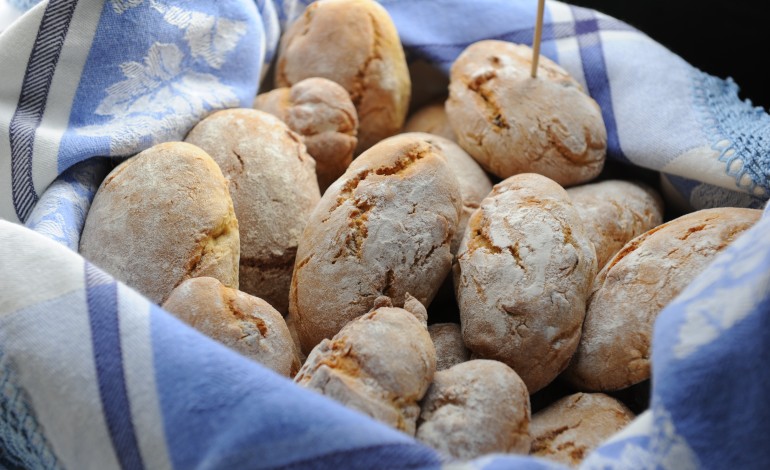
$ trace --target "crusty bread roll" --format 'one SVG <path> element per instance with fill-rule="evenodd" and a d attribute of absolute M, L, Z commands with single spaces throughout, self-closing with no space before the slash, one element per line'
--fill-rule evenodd
<path fill-rule="evenodd" d="M 465 345 L 480 358 L 496 359 L 512 367 L 527 385 L 530 393 L 534 393 L 552 381 L 567 365 L 577 345 L 585 312 L 585 303 L 597 269 L 594 248 L 566 192 L 557 184 L 544 176 L 533 174 L 522 174 L 508 178 L 497 185 L 471 218 L 454 265 L 454 281 Z"/>
<path fill-rule="evenodd" d="M 457 138 L 448 120 L 443 99 L 441 102 L 431 103 L 415 111 L 407 120 L 404 127 L 404 132 L 422 132 L 437 135 L 456 142 Z"/>
<path fill-rule="evenodd" d="M 186 280 L 174 289 L 164 304 L 163 308 L 194 328 L 219 342 L 285 376 L 291 376 L 298 371 L 300 364 L 287 326 L 281 314 L 263 300 L 240 291 L 226 287 L 214 278 L 202 277 Z"/>
<path fill-rule="evenodd" d="M 460 325 L 453 323 L 442 323 L 431 325 L 427 328 L 436 349 L 437 371 L 448 369 L 457 364 L 470 360 L 470 353 L 463 343 L 462 335 Z"/>
<path fill-rule="evenodd" d="M 663 205 L 661 196 L 651 188 L 640 183 L 618 180 L 608 180 L 602 182 L 569 188 L 567 191 L 583 222 L 589 236 L 595 247 L 597 258 L 597 265 L 599 269 L 631 239 L 661 224 L 663 220 Z"/>
<path fill-rule="evenodd" d="M 564 187 L 588 181 L 600 174 L 604 163 L 606 148 L 606 131 L 599 107 L 567 72 L 546 57 L 540 57 L 537 79 L 530 78 L 532 51 L 529 47 L 501 41 L 485 40 L 470 45 L 452 64 L 448 99 L 446 103 L 447 116 L 461 146 L 490 172 L 502 178 L 526 172 L 539 173 L 552 179 Z"/>
<path fill-rule="evenodd" d="M 462 210 L 456 231 L 450 246 L 452 254 L 456 254 L 468 223 L 471 214 L 478 208 L 480 203 L 489 193 L 492 189 L 492 182 L 484 171 L 475 160 L 454 142 L 442 137 L 425 133 L 406 133 L 401 135 L 418 137 L 427 141 L 439 149 L 446 158 L 449 167 L 457 178 L 459 184 L 462 200 Z"/>
<path fill-rule="evenodd" d="M 267 113 L 251 109 L 229 109 L 212 114 L 196 125 L 186 137 L 186 141 L 199 146 L 210 154 L 220 167 L 228 180 L 236 215 L 240 223 L 241 254 L 240 259 L 240 290 L 265 300 L 283 314 L 287 312 L 289 287 L 298 241 L 310 214 L 321 197 L 315 173 L 315 162 L 307 153 L 300 137 L 277 118 Z"/>
<path fill-rule="evenodd" d="M 404 309 L 394 308 L 387 297 L 379 297 L 372 311 L 350 322 L 330 340 L 325 339 L 313 349 L 295 379 L 298 384 L 314 390 L 410 435 L 414 435 L 417 420 L 420 410 L 418 403 L 424 396 L 433 378 L 436 363 L 434 347 L 426 328 L 426 313 L 424 307 L 412 298 L 408 298 Z"/>
<path fill-rule="evenodd" d="M 430 304 L 451 266 L 450 242 L 455 232 L 461 206 L 461 199 L 458 182 L 438 149 L 425 140 L 412 136 L 395 136 L 376 145 L 355 160 L 344 175 L 329 188 L 310 217 L 300 241 L 292 280 L 289 312 L 294 315 L 303 351 L 308 352 L 323 339 L 332 337 L 349 321 L 369 311 L 378 296 L 385 295 L 392 298 L 395 305 L 402 306 L 407 292 L 411 292 L 422 304 Z"/>
<path fill-rule="evenodd" d="M 459 364 L 435 374 L 433 381 L 423 401 L 416 437 L 421 441 L 453 457 L 466 460 L 490 453 L 511 453 L 528 454 L 530 447 L 530 405 L 527 387 L 512 369 L 501 362 L 488 360 L 474 360 Z"/>
<path fill-rule="evenodd" d="M 231 288 L 238 288 L 239 229 L 225 178 L 214 160 L 200 148 L 182 142 L 171 142 L 154 146 L 123 162 L 108 175 L 100 186 L 89 211 L 80 242 L 80 253 L 87 259 L 158 304 L 162 303 L 177 285 L 192 277 L 212 276 Z"/>
<path fill-rule="evenodd" d="M 577 393 L 559 400 L 532 416 L 530 431 L 532 438 L 531 455 L 553 460 L 569 466 L 577 466 L 591 452 L 603 442 L 631 422 L 635 416 L 623 403 L 607 395 L 600 393 Z"/>
<path fill-rule="evenodd" d="M 291 88 L 279 88 L 257 96 L 254 102 L 254 108 L 270 113 L 284 121 L 290 128 L 301 136 L 308 152 L 316 160 L 316 172 L 320 189 L 322 194 L 331 183 L 343 174 L 351 162 L 357 144 L 358 120 L 357 113 L 348 93 L 339 84 L 327 79 L 315 77 L 296 82 Z"/>
<path fill-rule="evenodd" d="M 347 90 L 356 108 L 360 124 L 358 139 L 357 153 L 362 152 L 381 140 L 398 132 L 403 125 L 407 113 L 411 88 L 410 78 L 403 49 L 396 29 L 386 10 L 373 0 L 320 0 L 309 5 L 301 17 L 288 28 L 281 41 L 276 68 L 275 82 L 278 87 L 287 87 L 309 77 L 323 77 L 339 83 Z"/>
<path fill-rule="evenodd" d="M 657 227 L 630 241 L 608 263 L 596 277 L 588 304 L 580 344 L 564 376 L 575 388 L 590 391 L 609 391 L 621 389 L 640 382 L 650 377 L 650 343 L 654 322 L 659 312 L 685 288 L 723 249 L 758 220 L 761 214 L 761 210 L 734 208 L 719 208 L 694 212 Z"/>

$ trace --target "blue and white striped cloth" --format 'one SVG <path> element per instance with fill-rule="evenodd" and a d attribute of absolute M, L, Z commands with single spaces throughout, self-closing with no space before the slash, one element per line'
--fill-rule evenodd
<path fill-rule="evenodd" d="M 204 115 L 217 108 L 251 104 L 261 75 L 275 51 L 281 27 L 302 12 L 303 2 L 260 0 L 47 0 L 0 0 L 0 89 L 0 216 L 11 222 L 0 221 L 0 468 L 560 468 L 553 464 L 524 457 L 490 456 L 468 463 L 452 462 L 404 435 L 303 389 L 197 333 L 73 252 L 94 191 L 112 162 L 107 156 L 128 156 L 159 141 L 180 139 Z M 714 262 L 658 319 L 653 342 L 652 408 L 587 458 L 582 468 L 770 468 L 769 406 L 766 399 L 770 385 L 770 253 L 770 216 L 766 216 Z M 608 131 L 610 157 L 667 173 L 667 183 L 686 204 L 716 205 L 730 203 L 760 206 L 770 193 L 770 116 L 738 99 L 736 85 L 701 73 L 642 34 L 606 15 L 556 2 L 547 2 L 543 51 L 573 74 L 601 105 Z M 382 0 L 398 27 L 411 63 L 425 63 L 444 73 L 467 44 L 487 37 L 530 43 L 536 1 L 528 0 Z"/>

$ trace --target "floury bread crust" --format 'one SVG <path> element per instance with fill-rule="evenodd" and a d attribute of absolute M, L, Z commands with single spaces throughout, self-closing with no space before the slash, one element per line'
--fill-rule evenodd
<path fill-rule="evenodd" d="M 308 152 L 316 161 L 316 172 L 322 194 L 330 184 L 343 174 L 351 162 L 357 144 L 358 120 L 356 110 L 346 90 L 333 81 L 317 77 L 303 80 L 295 84 L 290 88 L 279 88 L 257 96 L 254 103 L 255 108 L 272 114 L 284 121 L 293 131 L 301 135 Z"/>
<path fill-rule="evenodd" d="M 532 437 L 531 455 L 553 460 L 569 466 L 578 466 L 584 458 L 603 442 L 631 422 L 635 416 L 628 408 L 619 401 L 603 393 L 577 393 L 564 398 L 535 414 L 532 418 L 530 429 Z"/>
<path fill-rule="evenodd" d="M 397 133 L 403 125 L 407 114 L 411 89 L 410 77 L 403 49 L 396 29 L 386 10 L 373 0 L 321 0 L 308 6 L 302 16 L 292 24 L 282 38 L 277 63 L 275 80 L 278 87 L 288 87 L 306 78 L 321 77 L 329 79 L 343 86 L 348 92 L 356 108 L 360 122 L 357 153 L 364 151 L 381 140 Z"/>
<path fill-rule="evenodd" d="M 194 328 L 221 343 L 285 376 L 292 376 L 300 367 L 299 359 L 295 354 L 292 338 L 284 320 L 280 313 L 263 300 L 234 289 L 227 288 L 214 278 L 201 277 L 187 280 L 173 290 L 167 301 L 163 304 L 163 308 Z"/>
<path fill-rule="evenodd" d="M 596 183 L 566 189 L 583 222 L 589 236 L 594 244 L 596 251 L 599 270 L 630 240 L 661 224 L 663 220 L 663 207 L 662 198 L 653 189 L 642 184 L 619 180 L 610 180 Z"/>
<path fill-rule="evenodd" d="M 609 391 L 621 389 L 650 378 L 650 346 L 654 322 L 661 310 L 670 302 L 724 249 L 743 232 L 755 224 L 761 216 L 761 210 L 737 208 L 718 208 L 694 212 L 659 226 L 634 239 L 615 255 L 596 277 L 589 300 L 580 344 L 564 376 L 575 388 L 591 391 Z"/>
<path fill-rule="evenodd" d="M 261 111 L 250 109 L 231 109 L 214 113 L 195 126 L 185 140 L 207 151 L 220 167 L 228 181 L 236 215 L 240 223 L 241 254 L 240 259 L 240 290 L 265 300 L 283 314 L 287 311 L 289 287 L 298 241 L 311 212 L 321 198 L 315 174 L 315 162 L 307 153 L 301 138 L 276 117 Z"/>
<path fill-rule="evenodd" d="M 511 368 L 500 362 L 487 360 L 471 360 L 436 373 L 432 383 L 422 403 L 420 418 L 418 422 L 417 439 L 455 458 L 467 460 L 491 453 L 510 453 L 527 454 L 530 449 L 530 403 L 527 388 L 521 379 Z"/>
<path fill-rule="evenodd" d="M 80 253 L 87 259 L 158 304 L 162 303 L 176 286 L 191 277 L 212 276 L 228 287 L 238 288 L 239 229 L 226 181 L 216 163 L 206 152 L 195 146 L 180 142 L 171 142 L 154 146 L 123 162 L 108 175 L 99 187 L 87 217 L 80 243 Z"/>
<path fill-rule="evenodd" d="M 492 189 L 492 183 L 487 175 L 474 159 L 454 142 L 442 137 L 425 133 L 403 133 L 404 136 L 411 136 L 423 139 L 438 148 L 445 157 L 450 168 L 459 182 L 462 199 L 462 210 L 455 235 L 452 240 L 451 247 L 452 254 L 456 254 L 471 215 L 479 206 L 481 202 L 489 193 Z"/>
<path fill-rule="evenodd" d="M 447 117 L 443 100 L 442 102 L 429 104 L 419 109 L 409 117 L 404 127 L 404 132 L 422 132 L 440 136 L 450 140 L 456 142 L 457 138 L 451 126 Z"/>
<path fill-rule="evenodd" d="M 420 410 L 418 403 L 424 396 L 433 378 L 436 363 L 434 347 L 426 328 L 427 315 L 423 306 L 409 297 L 405 306 L 412 311 L 391 307 L 389 299 L 380 297 L 374 310 L 350 322 L 330 340 L 325 339 L 313 349 L 295 379 L 298 384 L 316 391 L 410 435 L 414 435 L 417 420 Z"/>
<path fill-rule="evenodd" d="M 501 41 L 487 40 L 473 43 L 457 58 L 451 69 L 450 95 L 446 103 L 447 116 L 457 137 L 457 142 L 486 169 L 501 178 L 527 172 L 533 172 L 547 176 L 563 186 L 569 186 L 591 180 L 601 172 L 604 164 L 606 148 L 606 131 L 599 107 L 567 72 L 546 57 L 540 57 L 537 79 L 530 78 L 532 51 L 529 47 Z"/>
<path fill-rule="evenodd" d="M 384 294 L 393 299 L 394 306 L 402 306 L 407 291 L 425 305 L 430 303 L 451 267 L 450 243 L 455 232 L 461 208 L 461 197 L 458 182 L 438 149 L 423 139 L 406 136 L 395 136 L 376 145 L 355 160 L 344 175 L 329 188 L 310 217 L 300 241 L 292 280 L 289 310 L 294 319 L 303 351 L 308 352 L 324 338 L 331 338 L 348 322 L 370 310 L 376 298 Z"/>
<path fill-rule="evenodd" d="M 497 185 L 471 218 L 454 265 L 454 282 L 465 344 L 477 357 L 498 360 L 512 367 L 527 385 L 530 393 L 534 393 L 552 381 L 567 365 L 578 344 L 587 300 L 596 270 L 596 260 L 593 246 L 565 190 L 548 178 L 534 174 L 522 174 L 507 179 Z"/>
<path fill-rule="evenodd" d="M 470 351 L 464 346 L 460 325 L 453 323 L 432 324 L 428 328 L 429 333 L 436 349 L 437 371 L 448 369 L 457 364 L 470 360 Z"/>

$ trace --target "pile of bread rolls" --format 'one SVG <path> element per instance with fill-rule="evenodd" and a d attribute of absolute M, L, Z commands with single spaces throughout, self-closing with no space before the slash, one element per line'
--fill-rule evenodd
<path fill-rule="evenodd" d="M 452 65 L 447 99 L 417 109 L 406 123 L 412 85 L 409 70 L 396 28 L 385 10 L 373 0 L 322 0 L 311 4 L 284 34 L 275 66 L 275 89 L 255 97 L 254 109 L 230 109 L 213 113 L 196 125 L 183 141 L 159 144 L 119 164 L 101 184 L 87 219 L 80 244 L 81 254 L 206 335 L 304 386 L 381 421 L 462 460 L 493 452 L 529 453 L 572 465 L 635 417 L 626 405 L 608 394 L 649 380 L 652 325 L 659 312 L 723 249 L 760 218 L 757 209 L 713 209 L 691 213 L 663 224 L 663 203 L 653 188 L 633 181 L 607 180 L 586 185 L 603 172 L 607 138 L 600 108 L 561 67 L 541 57 L 537 79 L 529 76 L 532 52 L 527 46 L 487 40 L 470 45 Z M 460 323 L 437 323 L 427 311 L 446 281 L 452 284 Z M 547 387 L 557 399 L 533 415 L 529 396 Z"/>

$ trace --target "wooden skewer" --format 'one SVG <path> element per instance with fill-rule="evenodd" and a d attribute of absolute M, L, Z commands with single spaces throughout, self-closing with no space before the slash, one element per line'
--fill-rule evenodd
<path fill-rule="evenodd" d="M 533 55 L 531 73 L 531 78 L 536 78 L 539 60 L 542 35 L 544 11 L 544 6 L 545 0 L 538 0 L 538 6 L 533 43 Z"/>

